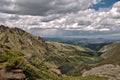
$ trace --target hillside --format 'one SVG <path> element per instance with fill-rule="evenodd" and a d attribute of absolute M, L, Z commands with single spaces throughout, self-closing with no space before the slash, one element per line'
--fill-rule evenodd
<path fill-rule="evenodd" d="M 42 59 L 44 55 L 48 54 L 47 53 L 47 49 L 46 51 L 47 47 L 46 44 L 43 39 L 39 37 L 33 36 L 30 34 L 18 28 L 9 28 L 2 25 L 0 27 L 0 42 L 5 45 L 6 45 L 12 50 L 19 50 L 23 52 L 24 54 L 25 52 L 25 57 L 29 59 L 34 56 L 39 57 L 37 58 Z"/>
<path fill-rule="evenodd" d="M 70 45 L 54 42 L 46 42 L 41 38 L 36 36 L 32 36 L 32 35 L 20 29 L 16 28 L 9 28 L 2 25 L 0 27 L 0 78 L 6 80 L 24 80 L 22 79 L 29 80 L 49 80 L 47 79 L 54 80 L 81 80 L 107 80 L 103 77 L 98 77 L 94 76 L 90 77 L 80 77 L 81 74 L 83 69 L 87 69 L 86 70 L 91 68 L 88 63 L 99 61 L 99 57 L 95 54 L 98 54 L 92 50 L 89 49 L 81 46 L 76 46 Z"/>
<path fill-rule="evenodd" d="M 44 66 L 43 62 L 46 58 L 48 54 L 47 47 L 47 45 L 43 39 L 39 37 L 33 36 L 30 34 L 20 29 L 16 28 L 9 28 L 2 25 L 0 27 L 0 53 L 1 63 L 3 67 L 1 70 L 4 71 L 0 73 L 1 74 L 5 73 L 8 74 L 9 76 L 9 74 L 14 75 L 12 71 L 14 71 L 14 69 L 21 70 L 21 74 L 25 76 L 24 78 L 29 79 L 27 80 L 31 80 L 35 79 L 34 80 L 38 77 L 39 78 L 45 79 L 47 78 L 51 78 L 55 75 L 53 75 L 47 71 L 46 66 Z M 12 77 L 9 79 L 13 78 L 17 79 L 17 75 L 16 77 Z M 45 78 L 42 76 L 46 75 L 46 77 Z M 6 72 L 6 70 L 9 71 L 6 73 Z M 5 78 L 5 75 L 2 77 Z M 55 79 L 57 77 L 56 75 Z M 5 65 L 6 67 L 3 66 Z M 41 70 L 42 68 L 42 72 Z M 50 74 L 47 74 L 48 73 Z"/>

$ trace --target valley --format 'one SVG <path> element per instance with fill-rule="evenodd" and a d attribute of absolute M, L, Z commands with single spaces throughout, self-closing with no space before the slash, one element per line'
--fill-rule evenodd
<path fill-rule="evenodd" d="M 1 24 L 0 29 L 0 79 L 3 80 L 113 80 L 117 79 L 119 80 L 119 74 L 120 72 L 118 71 L 120 67 L 119 68 L 120 63 L 119 59 L 120 59 L 119 49 L 120 43 L 116 41 L 107 41 L 103 39 L 100 41 L 99 39 L 95 40 L 84 40 L 78 41 L 69 42 L 61 41 L 57 41 L 47 40 L 43 38 L 37 36 L 33 36 L 33 35 L 18 28 L 9 28 Z M 114 71 L 109 71 L 108 69 L 112 70 Z M 113 78 L 114 75 L 117 78 Z"/>

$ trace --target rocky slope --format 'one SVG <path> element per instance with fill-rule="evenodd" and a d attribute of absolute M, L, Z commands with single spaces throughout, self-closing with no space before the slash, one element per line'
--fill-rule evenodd
<path fill-rule="evenodd" d="M 44 55 L 48 54 L 47 53 L 47 52 L 46 48 L 47 50 L 46 44 L 43 39 L 39 37 L 33 36 L 30 34 L 18 28 L 9 28 L 2 25 L 0 27 L 0 42 L 5 45 L 6 45 L 12 50 L 19 50 L 23 52 L 24 54 L 25 52 L 25 57 L 29 59 L 34 56 L 39 57 L 37 58 L 42 59 Z"/>

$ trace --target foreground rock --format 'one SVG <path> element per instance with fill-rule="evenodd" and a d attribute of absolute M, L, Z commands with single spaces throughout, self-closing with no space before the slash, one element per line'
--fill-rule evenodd
<path fill-rule="evenodd" d="M 107 64 L 99 67 L 96 67 L 88 71 L 84 72 L 82 76 L 87 76 L 94 75 L 98 76 L 107 77 L 108 79 L 109 80 L 120 80 L 120 66 L 118 65 Z"/>
<path fill-rule="evenodd" d="M 23 73 L 22 69 L 15 69 L 11 71 L 6 71 L 3 67 L 4 64 L 0 64 L 0 80 L 25 80 L 26 78 L 25 74 Z"/>

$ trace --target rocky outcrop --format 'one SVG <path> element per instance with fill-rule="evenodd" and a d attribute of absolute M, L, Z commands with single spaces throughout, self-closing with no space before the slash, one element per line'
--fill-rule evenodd
<path fill-rule="evenodd" d="M 0 63 L 0 80 L 25 80 L 26 78 L 25 74 L 24 74 L 22 69 L 17 69 L 17 68 L 10 71 L 6 71 L 5 67 L 4 69 L 4 64 L 6 63 Z"/>
<path fill-rule="evenodd" d="M 105 65 L 101 65 L 103 66 L 93 68 L 90 70 L 83 73 L 82 76 L 87 76 L 94 75 L 98 76 L 107 77 L 108 79 L 109 80 L 120 80 L 120 66 L 119 65 L 107 64 Z"/>

